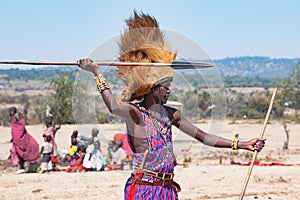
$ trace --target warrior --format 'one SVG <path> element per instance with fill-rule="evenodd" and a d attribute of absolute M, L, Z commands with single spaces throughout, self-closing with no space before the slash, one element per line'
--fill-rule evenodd
<path fill-rule="evenodd" d="M 165 105 L 171 93 L 171 83 L 174 76 L 174 70 L 170 66 L 152 67 L 138 66 L 118 67 L 117 72 L 118 76 L 124 81 L 126 85 L 122 94 L 122 99 L 120 103 L 113 95 L 109 85 L 97 64 L 88 58 L 84 58 L 77 61 L 79 67 L 94 74 L 98 90 L 109 111 L 113 114 L 120 116 L 126 119 L 126 125 L 127 129 L 126 134 L 130 147 L 134 153 L 133 158 L 133 162 L 134 170 L 125 185 L 124 194 L 124 199 L 178 199 L 178 194 L 180 187 L 174 180 L 174 168 L 176 164 L 176 160 L 173 152 L 172 131 L 172 126 L 176 127 L 184 133 L 209 146 L 222 148 L 243 149 L 251 151 L 261 151 L 264 146 L 265 139 L 255 138 L 248 141 L 241 141 L 228 139 L 203 131 L 195 126 L 176 109 Z M 159 28 L 157 20 L 153 17 L 147 14 L 134 12 L 133 16 L 126 20 L 128 28 L 121 35 L 119 60 L 124 62 L 163 63 L 171 64 L 176 58 L 177 52 L 172 52 L 170 46 L 166 41 L 163 33 Z"/>

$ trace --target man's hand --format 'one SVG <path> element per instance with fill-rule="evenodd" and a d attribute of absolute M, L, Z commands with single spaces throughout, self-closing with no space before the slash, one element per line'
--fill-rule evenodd
<path fill-rule="evenodd" d="M 97 76 L 102 73 L 101 72 L 99 66 L 95 63 L 89 58 L 83 58 L 85 59 L 81 59 L 77 61 L 77 64 L 81 69 L 91 72 L 96 76 Z"/>
<path fill-rule="evenodd" d="M 253 151 L 257 151 L 259 152 L 264 148 L 265 144 L 265 140 L 267 139 L 258 138 L 254 138 L 256 139 L 253 139 L 247 142 L 248 143 L 246 147 L 248 150 Z"/>

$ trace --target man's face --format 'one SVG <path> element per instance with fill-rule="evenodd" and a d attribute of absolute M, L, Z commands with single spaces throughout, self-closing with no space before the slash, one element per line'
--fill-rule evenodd
<path fill-rule="evenodd" d="M 9 115 L 11 118 L 14 114 L 12 111 L 9 111 Z"/>
<path fill-rule="evenodd" d="M 160 104 L 166 104 L 169 97 L 171 93 L 171 88 L 170 90 L 171 82 L 166 82 L 164 83 L 163 83 L 157 86 L 157 91 L 156 89 L 158 101 Z"/>
<path fill-rule="evenodd" d="M 100 143 L 99 142 L 95 142 L 94 145 L 95 150 L 96 149 L 100 149 Z"/>

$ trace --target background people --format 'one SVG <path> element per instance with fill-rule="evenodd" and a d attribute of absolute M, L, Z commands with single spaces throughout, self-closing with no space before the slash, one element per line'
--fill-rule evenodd
<path fill-rule="evenodd" d="M 36 162 L 39 156 L 39 146 L 37 142 L 27 131 L 25 126 L 25 122 L 24 120 L 19 114 L 16 107 L 10 107 L 8 111 L 11 118 L 11 125 L 12 145 L 10 157 L 10 158 L 13 164 L 19 164 L 19 170 L 16 172 L 17 174 L 26 172 L 24 164 L 27 160 L 31 163 L 32 163 Z"/>
<path fill-rule="evenodd" d="M 45 137 L 45 141 L 42 146 L 41 148 L 40 155 L 42 156 L 41 165 L 41 173 L 48 172 L 52 171 L 52 164 L 51 157 L 53 153 L 53 146 L 51 142 L 52 141 L 52 137 L 49 135 L 47 135 L 43 137 Z"/>

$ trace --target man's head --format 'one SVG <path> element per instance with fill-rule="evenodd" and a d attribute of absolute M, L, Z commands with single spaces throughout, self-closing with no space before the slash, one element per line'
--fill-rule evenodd
<path fill-rule="evenodd" d="M 96 128 L 93 128 L 92 131 L 92 137 L 97 137 L 99 132 L 100 131 Z"/>
<path fill-rule="evenodd" d="M 74 130 L 72 133 L 72 137 L 77 138 L 78 136 L 78 130 Z"/>
<path fill-rule="evenodd" d="M 47 128 L 52 126 L 52 121 L 49 119 L 47 119 L 45 123 Z"/>
<path fill-rule="evenodd" d="M 17 108 L 13 106 L 14 107 L 10 107 L 8 111 L 9 111 L 9 114 L 12 118 L 17 112 Z"/>
<path fill-rule="evenodd" d="M 109 148 L 113 148 L 115 146 L 115 142 L 112 140 L 110 140 L 108 144 L 108 145 Z"/>
<path fill-rule="evenodd" d="M 96 149 L 100 149 L 100 141 L 98 140 L 94 142 L 94 148 Z"/>
<path fill-rule="evenodd" d="M 134 12 L 133 16 L 126 20 L 128 28 L 121 36 L 120 51 L 120 61 L 126 62 L 161 63 L 171 64 L 176 58 L 178 52 L 172 52 L 170 46 L 166 40 L 163 32 L 159 28 L 158 23 L 155 18 L 148 14 Z M 169 66 L 158 66 L 154 67 L 136 66 L 130 66 L 126 67 L 118 67 L 117 74 L 126 84 L 126 85 L 122 94 L 122 102 L 128 102 L 136 100 L 141 100 L 146 95 L 151 93 L 154 85 L 166 79 L 172 80 L 175 72 L 174 69 Z"/>
<path fill-rule="evenodd" d="M 46 142 L 51 142 L 52 138 L 50 135 L 45 136 L 46 138 Z"/>
<path fill-rule="evenodd" d="M 120 140 L 118 140 L 115 144 L 115 145 L 117 148 L 121 148 L 123 144 L 124 143 Z"/>
<path fill-rule="evenodd" d="M 169 97 L 171 93 L 171 88 L 170 90 L 171 85 L 171 81 L 172 80 L 168 79 L 167 80 L 159 82 L 155 84 L 152 90 L 154 99 L 156 103 L 163 105 L 161 104 L 166 104 Z"/>

